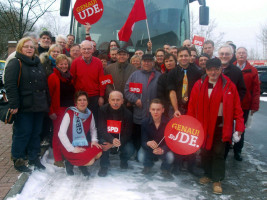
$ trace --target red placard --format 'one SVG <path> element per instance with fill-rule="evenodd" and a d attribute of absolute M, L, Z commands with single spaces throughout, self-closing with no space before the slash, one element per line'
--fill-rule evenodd
<path fill-rule="evenodd" d="M 73 14 L 75 18 L 79 23 L 84 25 L 87 23 L 93 24 L 95 23 L 102 17 L 104 10 L 103 4 L 101 0 L 77 0 L 74 6 L 73 10 Z"/>
<path fill-rule="evenodd" d="M 194 35 L 193 40 L 193 42 L 192 42 L 194 45 L 203 46 L 205 38 L 200 36 Z"/>
<path fill-rule="evenodd" d="M 198 150 L 199 150 L 203 143 L 204 139 L 204 131 L 201 124 L 198 120 L 193 117 L 187 115 L 183 115 L 178 118 L 174 117 L 167 125 L 164 133 L 167 146 L 174 152 L 181 155 L 188 155 L 194 153 Z"/>
<path fill-rule="evenodd" d="M 142 94 L 142 84 L 140 83 L 131 83 L 133 82 L 129 83 L 129 91 L 133 93 L 137 93 Z"/>
<path fill-rule="evenodd" d="M 113 84 L 113 80 L 112 75 L 108 74 L 110 75 L 105 75 L 100 77 L 100 82 L 102 86 L 108 85 L 109 84 Z"/>
<path fill-rule="evenodd" d="M 109 120 L 107 120 L 107 131 L 108 133 L 119 134 L 121 133 L 121 121 Z"/>

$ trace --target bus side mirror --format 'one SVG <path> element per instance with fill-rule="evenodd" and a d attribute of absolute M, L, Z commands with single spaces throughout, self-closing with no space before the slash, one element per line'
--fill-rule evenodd
<path fill-rule="evenodd" d="M 199 24 L 202 25 L 208 25 L 209 23 L 209 7 L 205 6 L 200 6 L 199 9 Z"/>
<path fill-rule="evenodd" d="M 68 16 L 69 15 L 70 1 L 72 0 L 61 0 L 60 9 L 60 16 Z"/>

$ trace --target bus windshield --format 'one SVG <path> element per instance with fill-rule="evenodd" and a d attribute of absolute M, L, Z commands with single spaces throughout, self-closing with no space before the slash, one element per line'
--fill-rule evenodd
<path fill-rule="evenodd" d="M 165 44 L 180 46 L 183 41 L 189 37 L 189 5 L 188 0 L 168 0 L 164 1 L 160 0 L 144 0 L 151 40 L 153 44 L 153 49 L 161 48 Z M 102 0 L 104 5 L 104 12 L 102 18 L 95 24 L 93 24 L 90 32 L 92 39 L 95 40 L 98 45 L 98 49 L 102 50 L 106 50 L 110 40 L 118 40 L 118 33 L 126 21 L 135 1 L 136 0 Z M 133 52 L 138 49 L 147 50 L 148 34 L 145 20 L 136 23 L 133 32 L 129 41 L 125 42 L 119 41 L 120 46 L 128 49 L 129 52 Z M 79 43 L 85 38 L 85 32 L 84 27 L 79 24 L 74 19 L 73 33 L 76 37 L 76 42 Z"/>

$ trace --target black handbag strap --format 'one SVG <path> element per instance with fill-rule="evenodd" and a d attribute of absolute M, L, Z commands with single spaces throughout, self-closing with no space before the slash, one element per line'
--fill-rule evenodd
<path fill-rule="evenodd" d="M 18 79 L 17 83 L 17 87 L 19 87 L 20 83 L 21 76 L 22 68 L 22 64 L 20 59 L 18 59 L 20 68 Z"/>

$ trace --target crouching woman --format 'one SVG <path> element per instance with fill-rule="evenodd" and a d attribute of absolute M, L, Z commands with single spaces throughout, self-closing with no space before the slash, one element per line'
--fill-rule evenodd
<path fill-rule="evenodd" d="M 97 134 L 94 117 L 90 110 L 87 108 L 88 104 L 88 96 L 86 92 L 82 91 L 75 92 L 75 103 L 76 107 L 69 107 L 66 112 L 63 118 L 58 135 L 61 143 L 61 151 L 65 159 L 66 171 L 68 175 L 74 175 L 73 166 L 78 166 L 84 176 L 89 176 L 90 174 L 87 169 L 87 166 L 91 165 L 102 155 L 102 151 L 101 147 L 98 143 Z M 87 140 L 87 135 L 90 131 L 91 137 L 91 142 Z"/>

